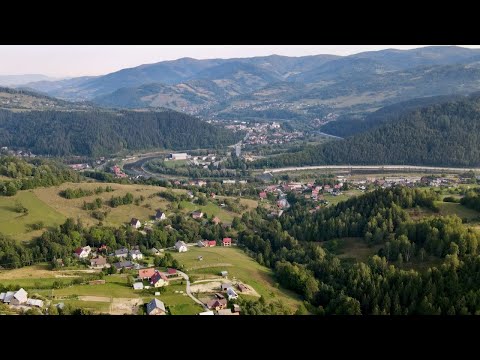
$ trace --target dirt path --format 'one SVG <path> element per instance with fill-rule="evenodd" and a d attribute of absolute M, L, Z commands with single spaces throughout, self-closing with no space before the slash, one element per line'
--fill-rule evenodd
<path fill-rule="evenodd" d="M 130 314 L 137 315 L 139 307 L 143 305 L 143 300 L 139 298 L 133 298 L 135 299 L 127 298 L 113 298 L 109 313 L 113 315 L 117 315 Z"/>
<path fill-rule="evenodd" d="M 105 302 L 109 303 L 111 302 L 111 298 L 110 297 L 92 296 L 78 296 L 78 299 L 82 301 L 84 301 Z"/>

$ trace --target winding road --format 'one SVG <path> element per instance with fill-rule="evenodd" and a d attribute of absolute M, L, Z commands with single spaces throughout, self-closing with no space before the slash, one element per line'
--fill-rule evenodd
<path fill-rule="evenodd" d="M 177 270 L 177 273 L 181 275 L 187 282 L 186 288 L 186 292 L 189 297 L 197 303 L 199 304 L 207 311 L 209 310 L 205 304 L 204 304 L 199 300 L 195 297 L 194 297 L 192 293 L 191 293 L 189 276 L 183 272 Z"/>

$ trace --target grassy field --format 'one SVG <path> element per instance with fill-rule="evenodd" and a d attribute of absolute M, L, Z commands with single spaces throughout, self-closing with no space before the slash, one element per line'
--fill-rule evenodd
<path fill-rule="evenodd" d="M 206 213 L 208 217 L 217 216 L 222 222 L 227 223 L 231 223 L 235 215 L 234 214 L 223 209 L 217 205 L 211 202 L 204 206 L 202 206 L 186 201 L 182 201 L 181 204 L 183 206 L 186 213 L 200 209 L 202 212 Z M 236 215 L 239 216 L 241 215 Z"/>
<path fill-rule="evenodd" d="M 335 205 L 350 198 L 354 196 L 358 196 L 364 193 L 359 190 L 350 190 L 344 192 L 340 195 L 335 196 L 333 195 L 328 194 L 324 195 L 324 199 L 330 203 L 331 205 Z"/>
<path fill-rule="evenodd" d="M 184 253 L 171 253 L 179 262 L 185 266 L 187 274 L 199 280 L 219 277 L 219 272 L 225 270 L 229 273 L 228 280 L 234 280 L 241 281 L 252 287 L 268 301 L 280 299 L 293 312 L 297 309 L 301 302 L 298 296 L 292 292 L 276 286 L 276 282 L 274 278 L 271 270 L 261 265 L 251 258 L 246 255 L 242 250 L 235 247 L 228 248 L 224 247 L 203 248 L 193 247 L 189 247 L 188 251 Z M 203 258 L 202 262 L 197 259 L 200 254 Z"/>
<path fill-rule="evenodd" d="M 172 161 L 164 161 L 163 164 L 166 168 L 175 168 L 184 167 L 188 164 L 188 160 L 176 160 Z"/>
<path fill-rule="evenodd" d="M 353 259 L 357 261 L 365 262 L 370 257 L 377 253 L 381 246 L 378 245 L 370 247 L 364 242 L 362 238 L 345 238 L 328 241 L 329 242 L 320 243 L 321 245 L 337 255 L 342 259 Z"/>
<path fill-rule="evenodd" d="M 440 201 L 436 201 L 435 204 L 439 207 L 440 211 L 437 213 L 431 210 L 426 208 L 416 209 L 409 209 L 407 210 L 412 219 L 415 220 L 421 219 L 425 217 L 431 216 L 435 216 L 442 215 L 440 216 L 456 215 L 462 219 L 467 220 L 468 225 L 476 225 L 480 224 L 480 212 L 468 208 L 460 204 L 456 203 L 452 203 Z"/>
<path fill-rule="evenodd" d="M 185 283 L 183 284 L 176 283 L 170 285 L 165 288 L 165 292 L 162 292 L 160 296 L 156 296 L 156 298 L 164 302 L 166 306 L 168 306 L 172 315 L 195 315 L 205 310 L 198 304 L 193 301 L 190 297 L 186 295 L 186 287 Z M 181 291 L 184 293 L 175 293 L 175 291 Z M 148 301 L 151 300 L 151 297 L 144 300 Z"/>
<path fill-rule="evenodd" d="M 41 234 L 42 230 L 31 231 L 27 225 L 42 221 L 46 227 L 55 226 L 65 222 L 65 217 L 53 208 L 48 205 L 37 197 L 33 191 L 20 191 L 15 196 L 9 197 L 0 197 L 0 232 L 16 240 L 29 240 Z M 15 212 L 15 205 L 18 201 L 29 211 L 26 215 Z"/>

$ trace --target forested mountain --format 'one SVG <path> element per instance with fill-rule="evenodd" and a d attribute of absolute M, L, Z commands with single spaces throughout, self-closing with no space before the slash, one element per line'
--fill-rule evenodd
<path fill-rule="evenodd" d="M 243 119 L 248 118 L 277 120 L 279 112 L 286 111 L 290 119 L 308 121 L 320 118 L 331 112 L 341 115 L 351 114 L 364 115 L 383 106 L 415 98 L 459 93 L 464 94 L 478 90 L 480 83 L 480 50 L 457 47 L 427 47 L 413 50 L 385 50 L 345 56 L 322 55 L 301 57 L 272 56 L 251 58 L 198 60 L 186 58 L 125 69 L 103 76 L 72 79 L 54 82 L 29 83 L 29 87 L 67 100 L 92 100 L 103 106 L 124 106 L 130 108 L 139 108 L 163 106 L 209 117 Z M 209 90 L 205 93 L 205 84 L 199 87 L 192 85 L 192 80 L 213 83 L 221 90 L 217 99 L 217 91 Z"/>
<path fill-rule="evenodd" d="M 442 103 L 415 110 L 399 117 L 397 121 L 387 123 L 364 133 L 358 134 L 344 140 L 337 141 L 318 146 L 309 147 L 301 151 L 258 161 L 254 166 L 261 167 L 278 167 L 294 165 L 353 164 L 397 164 L 451 166 L 480 166 L 480 97 L 476 95 L 466 99 Z"/>
<path fill-rule="evenodd" d="M 16 86 L 32 82 L 45 81 L 55 81 L 56 79 L 43 75 L 39 74 L 26 74 L 22 75 L 0 75 L 0 86 Z"/>
<path fill-rule="evenodd" d="M 86 111 L 41 111 L 15 112 L 0 110 L 0 145 L 10 147 L 28 149 L 37 154 L 45 154 L 58 156 L 73 155 L 81 155 L 92 156 L 113 154 L 124 149 L 134 150 L 155 148 L 178 149 L 191 149 L 203 147 L 213 147 L 236 143 L 243 135 L 239 133 L 234 134 L 224 129 L 207 124 L 194 117 L 169 110 L 160 112 L 116 111 L 106 111 L 97 109 Z"/>

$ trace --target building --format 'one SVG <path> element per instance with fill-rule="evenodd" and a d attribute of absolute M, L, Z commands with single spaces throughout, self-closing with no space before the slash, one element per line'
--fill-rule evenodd
<path fill-rule="evenodd" d="M 91 251 L 91 250 L 90 246 L 86 246 L 84 247 L 80 247 L 75 250 L 74 255 L 75 256 L 80 259 L 82 259 L 86 258 L 90 255 Z"/>
<path fill-rule="evenodd" d="M 132 218 L 130 224 L 133 228 L 137 229 L 141 227 L 141 223 L 138 219 L 134 218 Z"/>
<path fill-rule="evenodd" d="M 160 221 L 162 221 L 166 219 L 166 214 L 163 212 L 159 210 L 156 212 L 155 219 L 155 220 Z"/>
<path fill-rule="evenodd" d="M 142 269 L 138 270 L 138 278 L 144 280 L 150 280 L 150 279 L 155 273 L 155 269 L 153 268 L 145 268 L 147 269 Z"/>
<path fill-rule="evenodd" d="M 167 268 L 167 277 L 176 277 L 178 276 L 177 271 L 176 269 L 171 268 Z"/>
<path fill-rule="evenodd" d="M 155 256 L 158 256 L 162 253 L 159 250 L 153 247 L 150 249 L 150 253 Z"/>
<path fill-rule="evenodd" d="M 233 307 L 233 312 L 238 313 L 240 313 L 241 309 L 241 308 L 238 304 L 234 304 Z"/>
<path fill-rule="evenodd" d="M 262 200 L 267 198 L 267 194 L 264 190 L 263 192 L 260 192 L 259 195 L 260 199 L 262 199 Z"/>
<path fill-rule="evenodd" d="M 134 268 L 134 264 L 130 261 L 122 261 L 120 262 L 114 263 L 113 266 L 118 270 L 122 269 L 122 268 L 126 269 L 130 269 Z"/>
<path fill-rule="evenodd" d="M 101 269 L 107 266 L 107 260 L 105 257 L 99 256 L 98 257 L 90 260 L 91 267 L 97 269 Z"/>
<path fill-rule="evenodd" d="M 165 306 L 163 302 L 155 298 L 149 302 L 146 307 L 147 309 L 147 314 L 150 315 L 166 315 L 166 311 Z"/>
<path fill-rule="evenodd" d="M 207 311 L 199 313 L 198 315 L 214 315 L 214 312 L 210 310 L 211 311 Z"/>
<path fill-rule="evenodd" d="M 244 284 L 238 283 L 237 286 L 238 290 L 243 293 L 244 292 L 248 291 L 248 289 Z"/>
<path fill-rule="evenodd" d="M 221 276 L 226 278 L 228 275 L 228 271 L 221 271 Z"/>
<path fill-rule="evenodd" d="M 231 246 L 232 244 L 232 239 L 230 238 L 224 238 L 222 241 L 222 245 L 225 246 Z"/>
<path fill-rule="evenodd" d="M 10 304 L 13 305 L 19 305 L 24 304 L 27 302 L 28 298 L 28 294 L 22 287 L 21 289 L 14 293 L 10 301 Z"/>
<path fill-rule="evenodd" d="M 208 309 L 213 310 L 217 310 L 225 309 L 227 305 L 227 300 L 225 299 L 215 299 L 208 301 L 206 305 Z"/>
<path fill-rule="evenodd" d="M 136 290 L 143 290 L 144 288 L 144 286 L 142 282 L 138 282 L 133 284 L 133 289 Z"/>
<path fill-rule="evenodd" d="M 200 247 L 206 247 L 205 242 L 205 241 L 200 240 L 197 242 L 197 246 Z"/>
<path fill-rule="evenodd" d="M 172 160 L 187 160 L 189 156 L 188 155 L 187 153 L 170 153 L 169 155 L 169 159 Z"/>
<path fill-rule="evenodd" d="M 203 241 L 204 247 L 212 247 L 216 246 L 216 241 L 214 240 L 205 240 Z"/>
<path fill-rule="evenodd" d="M 162 273 L 158 271 L 155 271 L 154 275 L 152 276 L 150 280 L 150 284 L 154 286 L 156 288 L 166 286 L 169 284 L 168 279 L 165 274 Z"/>
<path fill-rule="evenodd" d="M 29 298 L 30 299 L 27 299 L 26 305 L 29 306 L 35 307 L 42 308 L 44 304 L 42 300 L 37 299 L 33 299 Z"/>
<path fill-rule="evenodd" d="M 221 291 L 228 291 L 226 290 L 232 286 L 232 284 L 228 283 L 222 283 L 221 286 Z"/>
<path fill-rule="evenodd" d="M 239 313 L 237 312 L 232 312 L 232 310 L 230 309 L 221 309 L 217 311 L 217 315 L 239 315 Z"/>
<path fill-rule="evenodd" d="M 229 287 L 227 290 L 227 292 L 228 300 L 237 299 L 238 297 L 238 295 L 232 287 Z"/>
<path fill-rule="evenodd" d="M 178 252 L 185 252 L 189 249 L 187 249 L 187 246 L 184 241 L 179 241 L 175 243 L 175 247 Z"/>
<path fill-rule="evenodd" d="M 143 255 L 140 250 L 132 250 L 131 252 L 130 250 L 130 254 L 132 258 L 132 259 L 136 260 L 136 259 L 140 260 L 143 259 Z"/>
<path fill-rule="evenodd" d="M 14 305 L 33 306 L 42 308 L 44 304 L 42 300 L 28 298 L 28 293 L 22 288 L 17 291 L 9 291 L 5 293 L 0 293 L 0 301 L 7 304 Z"/>
<path fill-rule="evenodd" d="M 203 212 L 194 211 L 191 215 L 193 219 L 201 219 L 203 216 L 204 215 Z"/>
<path fill-rule="evenodd" d="M 116 257 L 121 259 L 122 258 L 127 258 L 129 252 L 128 249 L 124 248 L 117 250 L 114 253 Z"/>

